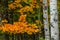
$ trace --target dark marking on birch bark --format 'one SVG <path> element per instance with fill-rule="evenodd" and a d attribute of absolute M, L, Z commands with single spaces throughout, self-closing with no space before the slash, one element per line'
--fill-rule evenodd
<path fill-rule="evenodd" d="M 47 31 L 48 31 L 48 29 L 44 29 Z"/>
<path fill-rule="evenodd" d="M 46 19 L 48 18 L 43 17 L 43 19 L 47 20 Z"/>
<path fill-rule="evenodd" d="M 47 10 L 47 6 L 44 6 L 44 10 Z"/>
<path fill-rule="evenodd" d="M 45 14 L 47 13 L 46 11 Z"/>
<path fill-rule="evenodd" d="M 54 28 L 54 27 L 50 22 L 50 26 Z"/>
<path fill-rule="evenodd" d="M 54 21 L 57 22 L 58 20 L 54 18 Z"/>
<path fill-rule="evenodd" d="M 57 35 L 57 33 L 54 34 Z"/>
<path fill-rule="evenodd" d="M 53 9 L 54 12 L 56 9 Z"/>

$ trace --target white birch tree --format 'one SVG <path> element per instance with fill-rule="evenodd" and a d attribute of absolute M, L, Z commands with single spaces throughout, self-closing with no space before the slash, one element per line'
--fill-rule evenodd
<path fill-rule="evenodd" d="M 58 18 L 57 5 L 57 0 L 50 0 L 50 21 L 51 33 L 51 40 L 59 40 L 59 36 L 58 27 Z"/>
<path fill-rule="evenodd" d="M 43 16 L 44 20 L 43 18 L 44 23 L 44 27 L 45 35 L 45 40 L 50 40 L 49 30 L 48 21 L 48 4 L 47 0 L 43 0 Z"/>

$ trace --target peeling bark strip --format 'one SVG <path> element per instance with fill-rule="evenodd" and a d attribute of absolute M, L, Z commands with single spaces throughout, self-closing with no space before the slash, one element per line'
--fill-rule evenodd
<path fill-rule="evenodd" d="M 51 27 L 51 40 L 59 40 L 59 32 L 58 32 L 58 13 L 57 13 L 57 0 L 50 0 L 50 23 L 52 24 L 50 26 Z M 51 26 L 52 25 L 52 26 Z"/>
<path fill-rule="evenodd" d="M 45 40 L 50 40 L 49 31 L 48 20 L 48 9 L 47 0 L 43 0 L 43 16 L 44 26 L 45 36 Z"/>

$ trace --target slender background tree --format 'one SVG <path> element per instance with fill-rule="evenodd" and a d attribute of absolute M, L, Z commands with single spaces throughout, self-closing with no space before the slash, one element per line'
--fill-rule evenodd
<path fill-rule="evenodd" d="M 50 40 L 49 31 L 48 20 L 48 7 L 47 2 L 48 4 L 47 0 L 43 0 L 43 16 L 44 20 L 43 18 L 44 23 L 44 27 L 45 35 L 45 40 Z"/>

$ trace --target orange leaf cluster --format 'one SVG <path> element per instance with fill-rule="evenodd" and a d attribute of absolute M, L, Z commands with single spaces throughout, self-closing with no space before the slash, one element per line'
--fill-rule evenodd
<path fill-rule="evenodd" d="M 37 24 L 29 24 L 26 22 L 14 22 L 14 24 L 5 24 L 1 26 L 3 27 L 0 27 L 0 31 L 1 29 L 4 34 L 6 32 L 15 34 L 19 33 L 23 33 L 32 34 L 38 32 L 39 32 L 38 26 L 35 25 Z"/>
<path fill-rule="evenodd" d="M 20 33 L 24 33 L 31 34 L 36 33 L 40 31 L 38 26 L 35 24 L 31 24 L 27 23 L 26 18 L 27 15 L 21 15 L 18 22 L 14 22 L 13 24 L 9 24 L 9 22 L 7 25 L 7 23 L 1 26 L 3 27 L 0 27 L 0 31 L 1 29 L 4 34 L 6 32 L 16 34 Z"/>

